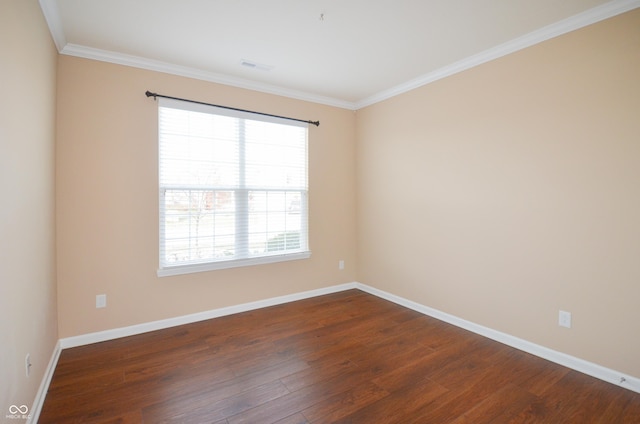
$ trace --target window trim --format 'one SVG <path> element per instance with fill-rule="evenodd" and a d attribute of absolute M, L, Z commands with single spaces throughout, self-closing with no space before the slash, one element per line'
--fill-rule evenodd
<path fill-rule="evenodd" d="M 174 276 L 179 275 L 193 273 L 234 268 L 244 267 L 305 259 L 311 258 L 311 250 L 285 254 L 279 254 L 249 258 L 200 263 L 194 264 L 178 265 L 170 267 L 160 268 L 157 271 L 158 277 Z"/>

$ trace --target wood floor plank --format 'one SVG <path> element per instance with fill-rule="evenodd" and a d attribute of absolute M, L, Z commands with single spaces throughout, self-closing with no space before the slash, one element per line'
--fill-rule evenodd
<path fill-rule="evenodd" d="M 326 360 L 321 362 L 317 361 L 309 367 L 296 373 L 290 375 L 281 379 L 281 380 L 289 390 L 293 392 L 312 385 L 353 373 L 356 365 L 343 357 L 340 356 L 336 357 L 330 357 Z"/>
<path fill-rule="evenodd" d="M 274 423 L 275 424 L 308 424 L 309 422 L 301 413 L 297 413 L 290 416 L 284 418 Z"/>
<path fill-rule="evenodd" d="M 640 423 L 640 401 L 634 393 L 628 392 L 624 394 L 626 404 L 620 417 L 619 422 L 625 424 Z"/>
<path fill-rule="evenodd" d="M 232 416 L 266 403 L 289 393 L 282 383 L 275 381 L 236 394 L 217 401 L 212 401 L 206 396 L 200 394 L 186 398 L 182 398 L 178 401 L 167 401 L 157 404 L 150 408 L 143 409 L 143 417 L 145 422 L 162 424 L 188 422 L 206 422 L 226 420 L 227 416 Z"/>
<path fill-rule="evenodd" d="M 482 424 L 507 423 L 530 405 L 536 401 L 536 396 L 512 384 L 508 384 L 498 389 L 498 390 L 457 418 L 450 424 Z"/>
<path fill-rule="evenodd" d="M 361 409 L 391 394 L 373 383 L 365 383 L 345 392 L 334 395 L 323 401 L 317 403 L 302 411 L 302 415 L 311 422 L 315 424 L 328 423 L 332 423 L 352 414 Z"/>
<path fill-rule="evenodd" d="M 67 350 L 61 354 L 38 421 L 44 424 L 166 423 L 223 424 L 396 423 L 409 424 L 442 423 L 462 424 L 587 423 L 640 424 L 640 395 L 552 363 L 357 290 L 342 292 Z"/>
<path fill-rule="evenodd" d="M 621 389 L 612 386 L 575 371 L 571 371 L 544 393 L 544 417 L 547 422 L 598 422 L 600 418 L 610 407 L 612 403 L 619 402 L 622 395 Z M 571 396 L 567 396 L 567 392 L 571 392 Z"/>
<path fill-rule="evenodd" d="M 542 360 L 530 354 L 514 349 L 507 349 L 503 354 L 493 357 L 494 365 L 498 363 L 503 372 L 508 372 L 510 380 L 519 386 L 536 395 L 540 395 L 546 390 L 565 376 L 571 370 L 548 361 Z"/>
<path fill-rule="evenodd" d="M 479 404 L 483 402 L 496 392 L 510 382 L 508 375 L 492 367 L 479 367 L 460 381 L 459 374 L 453 377 L 437 378 L 433 380 L 449 390 L 426 407 L 418 410 L 405 422 L 414 424 L 425 423 L 451 423 Z M 453 380 L 457 384 L 452 384 Z"/>
<path fill-rule="evenodd" d="M 360 409 L 354 413 L 333 422 L 341 424 L 352 423 L 373 423 L 380 424 L 403 423 L 415 415 L 416 411 L 431 404 L 435 400 L 447 392 L 447 389 L 427 379 L 420 379 L 414 385 L 405 387 L 405 389 L 394 392 L 387 396 L 371 404 Z"/>
<path fill-rule="evenodd" d="M 151 422 L 160 422 L 163 416 L 171 417 L 182 416 L 181 412 L 186 411 L 184 415 L 201 415 L 200 411 L 205 410 L 214 404 L 219 406 L 219 410 L 227 404 L 233 404 L 232 399 L 251 397 L 269 384 L 275 382 L 274 391 L 278 393 L 274 398 L 290 392 L 280 381 L 281 378 L 297 371 L 309 367 L 302 361 L 294 360 L 289 362 L 254 372 L 250 374 L 246 374 L 241 377 L 218 382 L 215 380 L 194 384 L 195 387 L 190 387 L 185 391 L 173 390 L 171 398 L 144 408 L 144 416 Z M 225 410 L 226 415 L 234 415 L 245 410 L 241 409 L 233 413 L 229 410 Z"/>
<path fill-rule="evenodd" d="M 304 387 L 279 398 L 274 401 L 237 415 L 228 418 L 229 424 L 268 423 L 275 422 L 296 412 L 301 411 L 328 399 L 333 396 L 342 394 L 348 391 L 352 388 L 371 380 L 375 374 L 375 371 L 368 368 L 356 367 L 354 369 L 330 379 L 321 381 L 316 384 Z"/>

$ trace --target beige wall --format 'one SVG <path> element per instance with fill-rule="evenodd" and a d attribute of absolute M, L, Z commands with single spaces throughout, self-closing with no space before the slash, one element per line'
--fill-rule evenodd
<path fill-rule="evenodd" d="M 640 10 L 635 10 L 480 66 L 357 112 L 357 164 L 359 281 L 471 321 L 595 363 L 640 377 L 640 65 Z M 558 328 L 558 309 L 573 313 L 573 329 Z"/>
<path fill-rule="evenodd" d="M 61 338 L 179 316 L 354 281 L 355 277 L 355 125 L 354 112 L 150 71 L 65 56 L 60 56 L 58 72 L 57 214 L 58 252 L 59 328 Z M 213 103 L 321 121 L 321 125 L 309 130 L 310 230 L 311 259 L 162 278 L 155 276 L 158 265 L 157 115 L 157 103 L 145 97 L 145 90 Z M 107 294 L 107 309 L 95 309 L 96 294 Z M 345 270 L 338 271 L 338 262 L 341 258 L 346 264 Z"/>
<path fill-rule="evenodd" d="M 55 88 L 57 54 L 37 0 L 1 0 L 0 5 L 0 85 L 3 98 L 0 104 L 0 422 L 9 414 L 10 405 L 27 405 L 30 409 L 57 340 L 55 269 L 54 180 Z M 32 370 L 29 379 L 25 374 L 25 355 L 31 354 Z"/>

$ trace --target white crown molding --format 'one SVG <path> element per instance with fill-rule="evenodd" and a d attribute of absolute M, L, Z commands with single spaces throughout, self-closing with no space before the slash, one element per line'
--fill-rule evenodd
<path fill-rule="evenodd" d="M 354 103 L 342 100 L 285 88 L 268 84 L 198 69 L 146 58 L 68 43 L 63 48 L 60 53 L 66 55 L 89 59 L 143 69 L 180 76 L 261 92 L 340 108 L 354 110 Z"/>
<path fill-rule="evenodd" d="M 515 39 L 461 60 L 356 102 L 352 102 L 244 79 L 140 57 L 67 43 L 58 10 L 56 0 L 39 0 L 44 15 L 59 53 L 68 55 L 112 63 L 197 79 L 320 104 L 351 110 L 357 110 L 412 90 L 471 68 L 561 35 L 640 7 L 640 0 L 615 0 L 547 26 Z"/>
<path fill-rule="evenodd" d="M 60 52 L 67 43 L 58 9 L 57 0 L 39 0 L 39 3 L 57 49 Z"/>
<path fill-rule="evenodd" d="M 67 42 L 58 8 L 57 0 L 38 0 L 54 42 L 59 53 L 72 56 L 112 63 L 201 80 L 296 99 L 355 111 L 355 103 L 343 100 L 257 82 L 202 70 L 141 57 L 77 45 Z"/>
<path fill-rule="evenodd" d="M 356 102 L 356 109 L 360 109 L 415 89 L 428 84 L 482 64 L 567 33 L 598 22 L 640 7 L 640 0 L 615 0 L 565 19 L 469 57 L 463 59 L 404 83 L 378 93 Z"/>

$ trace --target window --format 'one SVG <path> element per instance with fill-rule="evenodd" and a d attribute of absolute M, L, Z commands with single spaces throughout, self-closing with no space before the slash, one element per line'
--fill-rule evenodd
<path fill-rule="evenodd" d="M 161 98 L 159 105 L 159 198 L 160 220 L 160 276 L 305 258 L 310 256 L 308 245 L 308 215 L 307 124 L 209 106 Z"/>

